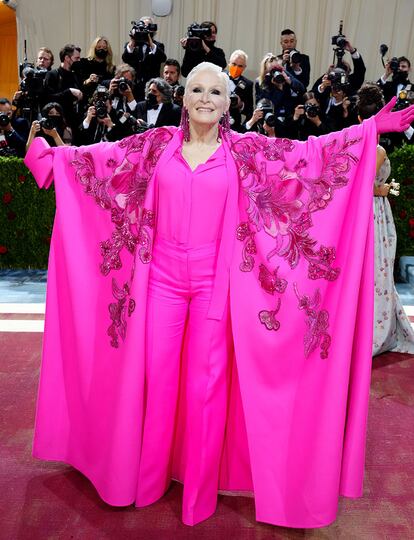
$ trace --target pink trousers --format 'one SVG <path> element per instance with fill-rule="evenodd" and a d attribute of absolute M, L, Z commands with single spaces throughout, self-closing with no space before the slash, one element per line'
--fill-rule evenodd
<path fill-rule="evenodd" d="M 223 445 L 227 406 L 227 391 L 229 375 L 228 360 L 232 341 L 228 314 L 220 321 L 206 319 L 214 282 L 217 253 L 217 243 L 209 244 L 194 248 L 184 248 L 163 240 L 158 240 L 154 246 L 150 274 L 147 314 L 146 387 L 146 409 L 136 505 L 143 506 L 153 503 L 165 493 L 173 476 L 184 483 L 182 519 L 185 524 L 193 525 L 207 518 L 214 512 L 216 507 L 220 461 Z"/>

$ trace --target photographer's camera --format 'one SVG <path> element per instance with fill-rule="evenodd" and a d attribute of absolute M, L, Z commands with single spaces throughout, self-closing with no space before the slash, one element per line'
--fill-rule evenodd
<path fill-rule="evenodd" d="M 157 24 L 153 23 L 146 24 L 144 21 L 140 20 L 141 21 L 131 21 L 132 27 L 129 33 L 129 35 L 136 45 L 139 44 L 146 44 L 149 40 L 149 36 L 153 37 L 154 34 L 157 30 Z"/>

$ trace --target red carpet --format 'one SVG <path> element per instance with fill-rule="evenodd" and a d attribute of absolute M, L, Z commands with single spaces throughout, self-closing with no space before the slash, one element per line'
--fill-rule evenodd
<path fill-rule="evenodd" d="M 42 333 L 14 333 L 2 332 L 0 336 L 1 363 L 0 386 L 1 429 L 0 476 L 1 540 L 74 539 L 131 539 L 224 539 L 251 540 L 315 538 L 320 539 L 373 540 L 408 540 L 414 537 L 414 356 L 391 353 L 375 358 L 372 382 L 364 497 L 360 499 L 341 499 L 337 522 L 324 529 L 305 530 L 280 528 L 255 522 L 254 501 L 248 498 L 220 496 L 216 514 L 207 521 L 193 528 L 185 527 L 180 520 L 182 487 L 174 483 L 163 499 L 151 506 L 140 510 L 131 507 L 116 509 L 108 506 L 100 500 L 89 481 L 73 469 L 63 464 L 39 462 L 31 457 L 31 445 Z"/>

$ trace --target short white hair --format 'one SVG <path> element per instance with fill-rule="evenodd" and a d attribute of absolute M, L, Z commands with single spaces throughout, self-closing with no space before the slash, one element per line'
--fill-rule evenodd
<path fill-rule="evenodd" d="M 230 96 L 231 92 L 230 84 L 230 80 L 227 74 L 218 66 L 210 62 L 202 62 L 193 68 L 188 75 L 186 81 L 186 88 L 194 76 L 203 71 L 210 71 L 215 73 L 221 78 L 224 85 L 227 91 L 228 98 Z"/>
<path fill-rule="evenodd" d="M 244 58 L 246 65 L 248 60 L 248 55 L 244 51 L 239 49 L 232 52 L 230 56 L 230 61 L 234 58 L 239 56 Z"/>

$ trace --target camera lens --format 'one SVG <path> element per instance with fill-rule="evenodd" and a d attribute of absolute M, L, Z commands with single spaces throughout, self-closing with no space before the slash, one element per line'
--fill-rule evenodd
<path fill-rule="evenodd" d="M 267 113 L 264 118 L 264 122 L 270 127 L 274 127 L 275 125 L 275 116 L 273 112 L 271 113 Z"/>
<path fill-rule="evenodd" d="M 10 119 L 8 115 L 4 113 L 0 113 L 0 127 L 5 127 L 10 123 Z"/>
<path fill-rule="evenodd" d="M 126 81 L 127 80 L 120 80 L 118 84 L 118 87 L 119 91 L 123 92 L 127 90 L 128 89 L 128 85 Z"/>
<path fill-rule="evenodd" d="M 301 56 L 299 52 L 295 50 L 290 52 L 290 62 L 293 63 L 300 63 L 301 61 Z"/>
<path fill-rule="evenodd" d="M 312 104 L 305 104 L 304 107 L 305 112 L 309 117 L 314 118 L 319 115 L 319 109 L 318 105 Z"/>
<path fill-rule="evenodd" d="M 101 119 L 106 118 L 107 114 L 107 110 L 105 102 L 101 100 L 96 100 L 94 105 L 95 105 L 96 114 L 97 118 Z"/>
<path fill-rule="evenodd" d="M 282 74 L 278 72 L 274 75 L 273 80 L 274 82 L 278 84 L 280 84 L 284 83 L 285 80 Z"/>
<path fill-rule="evenodd" d="M 45 129 L 50 130 L 52 130 L 54 127 L 55 129 L 55 122 L 53 118 L 51 117 L 45 117 L 40 120 L 40 126 Z"/>

